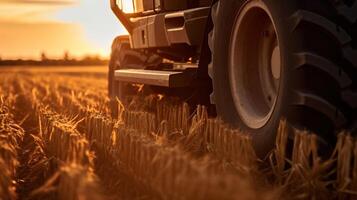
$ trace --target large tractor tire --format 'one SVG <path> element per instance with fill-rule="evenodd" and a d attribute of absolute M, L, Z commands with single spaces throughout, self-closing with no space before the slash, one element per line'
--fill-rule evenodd
<path fill-rule="evenodd" d="M 313 0 L 221 0 L 214 4 L 212 11 L 213 30 L 209 34 L 209 44 L 212 55 L 212 60 L 209 66 L 209 72 L 213 82 L 214 93 L 213 98 L 218 114 L 227 122 L 252 134 L 254 146 L 258 155 L 263 156 L 272 149 L 275 141 L 275 134 L 281 118 L 286 118 L 288 122 L 298 129 L 306 129 L 318 134 L 323 145 L 334 145 L 336 134 L 342 130 L 356 132 L 357 94 L 357 1 L 353 0 L 340 1 Z"/>
<path fill-rule="evenodd" d="M 130 83 L 122 82 L 115 80 L 114 76 L 115 70 L 122 69 L 144 69 L 150 67 L 152 68 L 158 66 L 162 62 L 162 58 L 157 55 L 151 53 L 147 51 L 141 50 L 137 50 L 131 49 L 130 45 L 129 36 L 125 35 L 123 36 L 119 36 L 115 38 L 112 44 L 112 50 L 111 57 L 109 62 L 108 79 L 108 93 L 111 100 L 112 109 L 112 113 L 113 117 L 116 117 L 117 111 L 118 100 L 125 104 L 129 99 L 130 96 L 137 95 L 139 91 L 137 86 Z"/>

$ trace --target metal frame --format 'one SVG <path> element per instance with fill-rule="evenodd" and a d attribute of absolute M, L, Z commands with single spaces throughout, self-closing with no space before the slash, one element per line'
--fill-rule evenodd
<path fill-rule="evenodd" d="M 209 17 L 210 6 L 205 6 L 192 8 L 175 11 L 175 10 L 158 9 L 156 6 L 159 2 L 158 0 L 154 0 L 147 2 L 148 4 L 143 5 L 143 12 L 131 13 L 125 13 L 122 7 L 117 6 L 122 3 L 115 0 L 110 0 L 112 11 L 127 30 L 130 35 L 130 44 L 132 49 L 153 49 L 156 51 L 164 52 L 162 55 L 169 52 L 168 56 L 172 54 L 188 57 L 197 56 L 197 49 L 202 43 L 203 38 L 205 34 L 205 30 L 206 22 Z M 163 6 L 163 0 L 160 0 L 160 6 Z M 179 62 L 183 60 L 175 60 Z"/>
<path fill-rule="evenodd" d="M 110 0 L 111 9 L 116 16 L 127 30 L 130 34 L 131 34 L 134 28 L 134 23 L 130 21 L 130 17 L 121 10 L 117 4 L 116 0 Z"/>
<path fill-rule="evenodd" d="M 196 68 L 187 68 L 186 70 L 180 71 L 164 71 L 140 69 L 121 69 L 115 71 L 115 79 L 119 81 L 125 82 L 142 84 L 149 85 L 173 88 L 187 87 L 191 85 L 195 77 L 196 72 Z"/>
<path fill-rule="evenodd" d="M 134 26 L 134 24 L 130 19 L 130 18 L 143 17 L 161 13 L 166 10 L 165 9 L 165 1 L 163 0 L 159 0 L 160 4 L 160 8 L 158 10 L 157 6 L 157 2 L 154 0 L 152 0 L 152 10 L 144 10 L 140 12 L 130 13 L 126 13 L 122 10 L 123 8 L 123 0 L 121 0 L 121 7 L 117 4 L 116 0 L 110 0 L 111 9 L 116 16 L 121 22 L 127 30 L 131 34 Z M 133 7 L 134 11 L 136 10 L 134 0 L 131 0 Z M 183 9 L 178 9 L 176 10 L 169 10 L 172 12 L 179 11 Z"/>

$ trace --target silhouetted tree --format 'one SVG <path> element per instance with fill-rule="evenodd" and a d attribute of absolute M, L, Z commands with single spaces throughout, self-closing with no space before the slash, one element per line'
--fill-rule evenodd
<path fill-rule="evenodd" d="M 66 61 L 70 60 L 70 56 L 68 51 L 66 51 L 65 50 L 63 59 Z"/>
<path fill-rule="evenodd" d="M 41 61 L 47 61 L 48 60 L 47 56 L 45 52 L 42 52 L 41 55 Z"/>

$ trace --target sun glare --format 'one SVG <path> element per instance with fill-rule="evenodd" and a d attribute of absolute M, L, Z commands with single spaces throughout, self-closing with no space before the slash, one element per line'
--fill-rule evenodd
<path fill-rule="evenodd" d="M 85 37 L 100 52 L 109 56 L 111 43 L 114 38 L 118 35 L 128 34 L 127 32 L 116 18 L 112 12 L 110 8 L 109 1 L 85 0 L 81 0 L 80 3 L 70 8 L 64 9 L 60 11 L 55 15 L 55 19 L 64 22 L 69 23 L 76 24 L 81 27 L 84 31 Z M 128 3 L 123 5 L 129 5 Z"/>
<path fill-rule="evenodd" d="M 122 8 L 125 13 L 130 13 L 134 12 L 133 1 L 131 0 L 116 0 L 117 4 L 120 7 L 118 8 Z"/>
<path fill-rule="evenodd" d="M 100 0 L 78 0 L 71 4 L 66 4 L 62 5 L 41 3 L 19 3 L 15 1 L 12 3 L 5 3 L 0 1 L 0 44 L 0 56 L 3 58 L 27 58 L 31 57 L 36 58 L 40 55 L 41 51 L 47 50 L 50 55 L 55 57 L 62 56 L 64 51 L 68 51 L 73 55 L 99 54 L 103 57 L 108 57 L 110 53 L 111 42 L 116 36 L 126 34 L 127 32 L 112 12 L 110 8 L 110 4 L 109 0 L 102 1 Z M 124 0 L 123 4 L 125 12 L 133 12 L 133 7 L 130 0 Z M 74 27 L 76 31 L 71 31 L 75 34 L 69 34 L 69 29 Z M 21 41 L 23 45 L 15 45 L 17 40 Z M 20 34 L 22 38 L 14 38 Z"/>

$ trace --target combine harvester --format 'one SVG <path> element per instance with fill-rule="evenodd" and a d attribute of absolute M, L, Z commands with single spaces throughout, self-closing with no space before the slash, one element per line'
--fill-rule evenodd
<path fill-rule="evenodd" d="M 254 147 L 258 155 L 263 156 L 273 148 L 276 132 L 280 119 L 284 118 L 296 128 L 309 130 L 318 133 L 321 144 L 332 147 L 336 139 L 336 133 L 345 130 L 356 133 L 357 117 L 357 0 L 351 0 L 135 0 L 131 1 L 111 0 L 111 9 L 130 34 L 127 36 L 119 36 L 113 41 L 109 72 L 109 94 L 112 100 L 118 99 L 124 100 L 126 96 L 135 94 L 138 90 L 133 87 L 139 84 L 144 86 L 145 91 L 162 93 L 179 96 L 193 106 L 200 104 L 209 106 L 214 105 L 218 114 L 225 122 L 242 129 L 252 135 Z M 124 9 L 129 3 L 133 12 L 128 12 Z"/>

